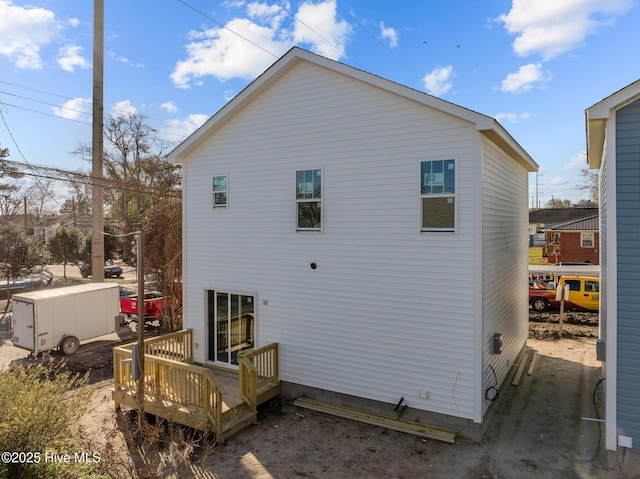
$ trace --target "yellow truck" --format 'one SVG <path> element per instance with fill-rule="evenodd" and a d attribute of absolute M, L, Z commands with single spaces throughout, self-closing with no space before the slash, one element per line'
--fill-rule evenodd
<path fill-rule="evenodd" d="M 560 289 L 564 290 L 565 286 L 569 286 L 569 293 L 568 300 L 565 301 L 565 309 L 574 309 L 596 311 L 599 309 L 599 278 L 586 276 L 561 276 L 557 283 L 534 282 L 529 289 L 529 303 L 533 311 L 538 312 L 543 312 L 550 308 L 559 308 L 560 301 L 557 297 L 557 290 Z"/>

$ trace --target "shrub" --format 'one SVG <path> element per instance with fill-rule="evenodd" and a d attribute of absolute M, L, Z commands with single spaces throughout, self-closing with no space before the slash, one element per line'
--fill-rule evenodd
<path fill-rule="evenodd" d="M 45 454 L 54 453 L 60 456 L 68 453 L 73 459 L 75 453 L 82 452 L 82 448 L 73 438 L 73 432 L 88 403 L 89 393 L 86 387 L 88 380 L 88 375 L 80 376 L 64 370 L 65 363 L 47 358 L 41 363 L 33 364 L 0 372 L 0 452 L 24 453 L 29 461 L 8 463 L 4 460 L 0 462 L 0 477 L 4 478 L 25 477 L 51 478 L 58 477 L 90 477 L 91 464 L 72 461 L 68 464 L 46 460 Z"/>

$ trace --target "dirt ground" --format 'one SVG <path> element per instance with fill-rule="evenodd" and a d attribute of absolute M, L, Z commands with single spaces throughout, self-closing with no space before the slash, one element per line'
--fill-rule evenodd
<path fill-rule="evenodd" d="M 190 454 L 187 465 L 171 475 L 165 465 L 157 477 L 189 477 L 211 479 L 289 479 L 307 477 L 328 479 L 351 478 L 417 478 L 526 479 L 537 477 L 548 479 L 585 478 L 640 478 L 640 469 L 630 457 L 611 456 L 605 452 L 599 423 L 592 420 L 602 415 L 600 369 L 595 357 L 595 340 L 598 336 L 597 315 L 586 313 L 569 313 L 563 326 L 563 338 L 558 338 L 558 313 L 531 314 L 529 348 L 538 355 L 531 376 L 525 372 L 518 386 L 512 386 L 510 378 L 501 389 L 488 418 L 491 424 L 481 443 L 459 438 L 455 444 L 447 444 L 296 407 L 287 401 L 277 399 L 260 408 L 257 422 L 222 445 L 197 448 Z M 132 418 L 128 414 L 115 415 L 110 397 L 113 341 L 103 343 L 82 345 L 78 353 L 68 359 L 68 368 L 80 372 L 89 371 L 94 395 L 93 402 L 84 424 L 99 436 L 102 425 L 120 426 Z M 1 321 L 0 364 L 19 363 L 24 354 L 15 352 Z M 108 441 L 116 441 L 127 449 L 123 439 L 110 437 Z"/>

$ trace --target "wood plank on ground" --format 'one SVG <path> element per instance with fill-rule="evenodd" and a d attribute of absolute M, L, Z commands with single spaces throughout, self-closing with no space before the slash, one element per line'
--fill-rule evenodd
<path fill-rule="evenodd" d="M 529 354 L 531 350 L 527 348 L 527 351 L 523 354 L 521 356 L 516 373 L 512 382 L 512 385 L 517 386 L 519 383 L 522 375 L 526 366 Z"/>
<path fill-rule="evenodd" d="M 391 417 L 368 412 L 352 408 L 330 404 L 307 398 L 299 397 L 292 403 L 296 406 L 345 418 L 406 433 L 438 440 L 451 444 L 455 443 L 455 439 L 457 431 L 449 429 Z"/>

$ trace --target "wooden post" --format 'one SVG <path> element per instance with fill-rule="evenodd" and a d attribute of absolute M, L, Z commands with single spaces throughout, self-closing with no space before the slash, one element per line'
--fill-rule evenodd
<path fill-rule="evenodd" d="M 559 327 L 559 337 L 562 338 L 563 332 L 564 311 L 564 294 L 563 294 L 561 299 L 560 306 Z"/>
<path fill-rule="evenodd" d="M 138 318 L 137 324 L 138 340 L 138 355 L 137 366 L 138 370 L 137 393 L 138 419 L 138 426 L 142 429 L 144 425 L 144 405 L 145 393 L 144 374 L 145 366 L 144 329 L 144 299 L 145 295 L 144 286 L 144 241 L 142 225 L 138 234 L 137 247 L 138 292 L 137 314 Z"/>

